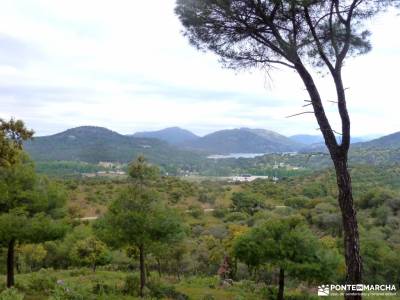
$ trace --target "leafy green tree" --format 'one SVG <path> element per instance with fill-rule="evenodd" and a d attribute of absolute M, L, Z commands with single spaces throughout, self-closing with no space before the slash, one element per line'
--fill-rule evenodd
<path fill-rule="evenodd" d="M 400 260 L 398 255 L 399 245 L 395 246 L 385 240 L 385 235 L 379 227 L 376 227 L 369 231 L 361 232 L 361 240 L 364 246 L 362 249 L 362 253 L 365 267 L 364 268 L 364 272 L 365 282 L 372 284 L 384 284 L 388 282 L 397 282 L 400 278 Z"/>
<path fill-rule="evenodd" d="M 113 201 L 104 217 L 99 220 L 95 226 L 95 230 L 100 238 L 110 245 L 118 247 L 136 247 L 139 251 L 140 275 L 140 295 L 143 296 L 143 290 L 146 284 L 145 259 L 146 251 L 151 249 L 152 243 L 170 243 L 182 239 L 184 235 L 184 228 L 179 216 L 171 209 L 167 207 L 161 202 L 159 194 L 154 190 L 153 185 L 155 180 L 159 180 L 158 169 L 146 163 L 144 157 L 140 157 L 129 166 L 129 173 L 131 182 L 129 186 L 120 193 L 115 201 Z"/>
<path fill-rule="evenodd" d="M 284 200 L 284 204 L 287 206 L 298 209 L 306 207 L 310 202 L 311 199 L 305 196 L 293 196 L 295 197 L 290 197 Z"/>
<path fill-rule="evenodd" d="M 38 243 L 59 238 L 65 233 L 66 228 L 64 224 L 60 219 L 63 216 L 62 211 L 66 198 L 61 187 L 57 187 L 52 183 L 45 179 L 37 177 L 35 173 L 33 164 L 26 155 L 20 153 L 14 164 L 8 167 L 0 167 L 0 244 L 8 247 L 7 256 L 7 286 L 10 287 L 14 285 L 14 277 L 15 247 L 16 243 L 22 244 L 27 243 Z"/>
<path fill-rule="evenodd" d="M 360 253 L 358 225 L 353 201 L 351 177 L 348 168 L 348 154 L 350 146 L 350 118 L 347 107 L 346 91 L 342 76 L 342 71 L 346 58 L 367 53 L 371 48 L 369 31 L 365 30 L 365 21 L 390 5 L 399 2 L 392 0 L 319 0 L 311 1 L 275 0 L 177 0 L 176 12 L 184 27 L 184 33 L 193 45 L 200 49 L 214 51 L 226 66 L 233 68 L 270 68 L 276 66 L 286 67 L 296 72 L 303 83 L 310 98 L 305 106 L 311 109 L 299 114 L 311 113 L 315 116 L 334 165 L 338 190 L 338 201 L 342 212 L 346 263 L 347 267 L 347 282 L 351 284 L 362 283 L 362 265 Z M 341 130 L 334 129 L 325 111 L 324 103 L 312 72 L 311 68 L 318 68 L 324 72 L 328 72 L 335 88 L 338 113 L 341 123 Z M 335 138 L 338 130 L 341 137 L 340 142 Z M 352 296 L 348 297 L 358 299 L 362 295 Z"/>
<path fill-rule="evenodd" d="M 236 192 L 232 194 L 232 208 L 234 211 L 243 212 L 248 213 L 246 214 L 252 215 L 259 210 L 264 207 L 264 204 L 261 198 L 257 195 L 252 193 L 246 192 Z"/>
<path fill-rule="evenodd" d="M 286 271 L 290 276 L 304 280 L 325 280 L 332 277 L 337 269 L 340 259 L 337 253 L 324 248 L 317 238 L 308 228 L 300 218 L 294 217 L 289 218 L 273 220 L 257 227 L 242 235 L 238 238 L 234 246 L 234 255 L 250 267 L 256 267 L 266 264 L 270 264 L 275 267 L 279 268 L 279 285 L 278 300 L 282 300 L 284 296 L 284 284 Z"/>
<path fill-rule="evenodd" d="M 34 132 L 25 128 L 23 121 L 11 119 L 11 120 L 7 122 L 0 118 L 0 167 L 5 167 L 13 165 L 17 160 L 20 151 L 22 147 L 22 142 L 31 138 Z"/>
<path fill-rule="evenodd" d="M 107 247 L 103 242 L 92 236 L 87 238 L 84 240 L 78 241 L 72 249 L 71 253 L 71 257 L 73 261 L 80 265 L 90 266 L 94 273 L 98 265 L 103 265 L 109 263 L 111 259 L 111 254 Z"/>
<path fill-rule="evenodd" d="M 47 254 L 44 263 L 45 267 L 50 268 L 50 267 L 59 269 L 63 268 L 67 268 L 74 263 L 71 258 L 72 249 L 79 241 L 84 240 L 94 235 L 90 226 L 83 224 L 75 227 L 71 230 L 67 232 L 63 239 L 52 241 L 48 241 L 43 244 L 47 252 Z"/>
<path fill-rule="evenodd" d="M 39 269 L 38 268 L 38 266 L 40 266 L 44 260 L 47 254 L 46 250 L 42 244 L 27 244 L 19 246 L 17 250 L 18 258 L 17 270 L 19 269 L 18 266 L 22 262 L 26 268 L 26 269 L 30 271 Z"/>

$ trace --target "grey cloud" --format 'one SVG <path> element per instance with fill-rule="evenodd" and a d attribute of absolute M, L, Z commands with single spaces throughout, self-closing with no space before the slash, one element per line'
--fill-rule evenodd
<path fill-rule="evenodd" d="M 0 65 L 5 65 L 14 67 L 21 68 L 27 65 L 31 61 L 37 60 L 42 58 L 42 53 L 38 49 L 31 45 L 23 41 L 11 36 L 0 33 Z"/>
<path fill-rule="evenodd" d="M 96 94 L 94 90 L 79 88 L 58 87 L 50 86 L 35 86 L 19 84 L 0 84 L 0 107 L 9 107 L 11 104 L 23 109 L 38 107 L 51 103 L 58 102 L 65 102 L 66 104 L 71 101 L 91 102 Z"/>
<path fill-rule="evenodd" d="M 271 107 L 277 107 L 282 105 L 282 102 L 268 97 L 267 93 L 264 95 L 231 91 L 211 90 L 196 88 L 190 88 L 182 86 L 175 86 L 162 83 L 144 83 L 144 89 L 139 91 L 131 91 L 132 94 L 137 95 L 160 95 L 168 99 L 172 99 L 184 101 L 203 101 L 201 102 L 224 100 L 242 103 L 248 103 L 253 106 L 263 106 L 267 105 Z"/>

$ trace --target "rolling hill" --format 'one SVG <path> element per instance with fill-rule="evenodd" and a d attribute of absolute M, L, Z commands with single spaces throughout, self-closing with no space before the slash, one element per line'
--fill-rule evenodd
<path fill-rule="evenodd" d="M 301 143 L 306 145 L 310 145 L 319 143 L 323 143 L 323 139 L 322 135 L 311 135 L 303 134 L 300 134 L 296 135 L 290 136 L 290 139 L 294 140 L 296 142 Z"/>
<path fill-rule="evenodd" d="M 155 138 L 167 142 L 172 145 L 177 145 L 181 144 L 185 142 L 192 141 L 198 139 L 199 137 L 188 130 L 177 127 L 171 127 L 156 131 L 152 131 L 138 132 L 132 135 L 133 137 L 144 138 Z"/>
<path fill-rule="evenodd" d="M 143 154 L 152 162 L 162 165 L 173 163 L 180 164 L 189 163 L 193 163 L 202 158 L 198 155 L 187 151 L 181 150 L 163 141 L 157 139 L 143 138 L 122 135 L 106 128 L 89 126 L 82 126 L 65 131 L 51 136 L 37 137 L 33 140 L 29 141 L 24 144 L 26 150 L 32 157 L 35 161 L 80 161 L 92 163 L 97 163 L 101 161 L 116 162 L 129 162 L 137 156 Z"/>
<path fill-rule="evenodd" d="M 260 153 L 283 152 L 297 151 L 302 145 L 282 135 L 268 130 L 258 129 L 241 128 L 239 129 L 223 130 L 212 133 L 192 141 L 184 143 L 183 146 L 187 149 L 201 151 L 208 153 L 215 154 L 244 153 Z"/>
<path fill-rule="evenodd" d="M 393 149 L 400 148 L 400 131 L 395 133 L 391 134 L 375 139 L 371 140 L 367 142 L 357 143 L 352 146 L 352 147 L 356 148 L 381 149 Z"/>

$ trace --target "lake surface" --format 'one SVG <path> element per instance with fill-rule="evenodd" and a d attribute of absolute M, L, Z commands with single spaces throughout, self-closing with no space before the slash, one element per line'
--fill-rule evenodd
<path fill-rule="evenodd" d="M 219 159 L 236 158 L 252 158 L 264 155 L 268 153 L 230 153 L 232 154 L 222 155 L 211 155 L 206 158 L 213 159 Z"/>

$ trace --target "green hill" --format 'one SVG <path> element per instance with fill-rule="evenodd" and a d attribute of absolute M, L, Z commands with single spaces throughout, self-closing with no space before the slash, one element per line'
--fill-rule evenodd
<path fill-rule="evenodd" d="M 182 143 L 195 140 L 199 138 L 198 136 L 187 130 L 177 127 L 171 127 L 156 131 L 150 131 L 138 132 L 133 135 L 134 137 L 143 138 L 154 138 L 170 143 L 168 144 L 177 145 L 182 144 Z"/>
<path fill-rule="evenodd" d="M 354 144 L 353 147 L 358 148 L 362 148 L 367 149 L 365 148 L 372 149 L 393 149 L 400 148 L 400 132 L 395 132 L 397 133 L 390 134 L 370 141 L 361 143 Z"/>
<path fill-rule="evenodd" d="M 189 149 L 203 151 L 208 153 L 217 154 L 242 153 L 263 153 L 296 151 L 300 148 L 300 144 L 284 136 L 274 132 L 260 129 L 239 128 L 241 129 L 224 130 L 218 131 L 207 135 L 203 137 L 190 142 L 185 143 L 184 146 Z"/>
<path fill-rule="evenodd" d="M 188 164 L 195 163 L 203 158 L 198 155 L 187 151 L 181 150 L 162 141 L 156 139 L 140 138 L 129 136 L 125 136 L 105 128 L 89 126 L 84 126 L 71 129 L 65 131 L 51 136 L 37 137 L 33 140 L 28 142 L 24 145 L 27 152 L 37 161 L 81 161 L 91 163 L 97 163 L 102 161 L 109 162 L 118 162 L 125 163 L 130 161 L 140 154 L 144 154 L 151 162 L 161 165 L 172 164 Z"/>

